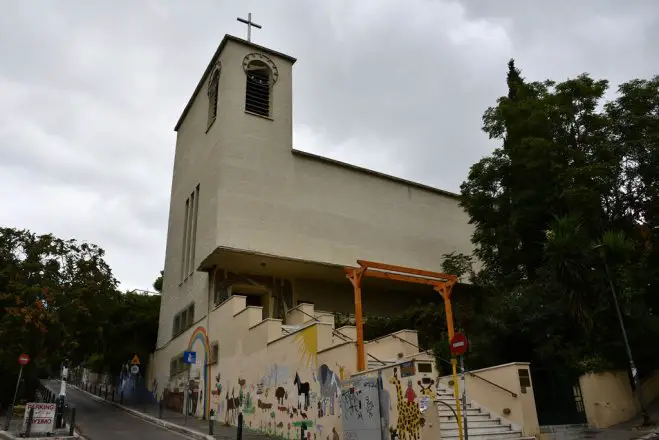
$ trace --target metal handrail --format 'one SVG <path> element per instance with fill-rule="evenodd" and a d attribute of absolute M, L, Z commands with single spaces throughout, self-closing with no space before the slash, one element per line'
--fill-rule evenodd
<path fill-rule="evenodd" d="M 455 417 L 456 419 L 456 421 L 458 421 L 458 417 L 454 409 L 448 404 L 447 403 L 437 399 L 433 401 L 436 403 L 440 403 L 443 405 L 444 405 L 449 408 Z"/>
<path fill-rule="evenodd" d="M 518 396 L 516 393 L 489 380 L 482 377 L 472 372 L 467 371 L 463 371 L 463 372 L 486 382 L 493 386 L 498 388 L 510 394 L 513 398 L 517 398 Z M 391 334 L 391 336 L 402 341 L 407 343 L 411 345 L 421 351 L 421 348 L 414 344 L 396 335 Z M 451 365 L 451 362 L 447 360 L 435 355 L 435 357 Z M 429 353 L 431 350 L 425 350 L 421 353 Z"/>
<path fill-rule="evenodd" d="M 470 375 L 486 382 L 493 386 L 498 388 L 510 394 L 513 398 L 517 398 L 518 396 L 517 394 L 510 390 L 497 384 L 474 373 L 470 372 L 465 372 Z"/>

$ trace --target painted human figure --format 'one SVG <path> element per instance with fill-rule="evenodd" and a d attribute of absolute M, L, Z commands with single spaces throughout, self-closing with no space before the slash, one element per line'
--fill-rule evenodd
<path fill-rule="evenodd" d="M 414 402 L 416 398 L 416 394 L 413 388 L 412 380 L 408 380 L 407 391 L 406 389 L 405 396 L 408 403 L 412 403 Z"/>

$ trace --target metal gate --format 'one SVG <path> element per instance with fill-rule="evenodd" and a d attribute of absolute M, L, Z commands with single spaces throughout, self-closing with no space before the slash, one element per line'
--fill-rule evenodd
<path fill-rule="evenodd" d="M 343 430 L 343 440 L 387 440 L 388 426 L 388 411 L 389 401 L 385 402 L 387 394 L 381 393 L 382 387 L 381 377 L 357 377 L 343 382 L 340 396 L 341 418 Z M 338 434 L 332 438 L 338 438 Z"/>
<path fill-rule="evenodd" d="M 532 372 L 535 400 L 539 424 L 543 426 L 550 425 L 583 424 L 587 422 L 578 376 L 559 369 L 536 369 L 532 368 Z"/>

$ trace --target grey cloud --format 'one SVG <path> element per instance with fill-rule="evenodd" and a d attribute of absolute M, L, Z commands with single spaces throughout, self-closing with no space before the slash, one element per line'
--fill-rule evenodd
<path fill-rule="evenodd" d="M 234 19 L 251 11 L 264 29 L 253 31 L 254 41 L 299 58 L 294 71 L 294 147 L 456 191 L 470 165 L 495 147 L 480 130 L 482 112 L 504 92 L 506 61 L 514 56 L 527 77 L 563 79 L 584 72 L 610 79 L 613 85 L 637 76 L 649 76 L 659 71 L 659 5 L 655 0 L 622 2 L 611 0 L 556 1 L 551 3 L 479 0 L 458 1 L 331 0 L 310 2 L 301 0 L 224 2 L 200 0 L 193 3 L 153 0 L 120 0 L 113 2 L 74 0 L 39 0 L 20 2 L 0 1 L 0 198 L 3 202 L 0 223 L 96 242 L 107 250 L 107 258 L 124 287 L 149 288 L 163 264 L 175 137 L 172 128 L 224 33 L 245 36 L 245 27 Z"/>

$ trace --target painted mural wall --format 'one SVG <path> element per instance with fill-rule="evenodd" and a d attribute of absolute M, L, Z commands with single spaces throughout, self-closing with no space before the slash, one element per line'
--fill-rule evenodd
<path fill-rule="evenodd" d="M 243 356 L 235 356 L 221 359 L 213 370 L 213 385 L 211 408 L 216 412 L 218 420 L 231 425 L 237 424 L 238 412 L 242 411 L 246 426 L 282 438 L 298 438 L 299 427 L 303 424 L 307 427 L 307 438 L 339 440 L 335 426 L 339 415 L 340 377 L 335 368 L 318 362 L 318 324 L 312 324 L 271 344 L 265 349 Z"/>
<path fill-rule="evenodd" d="M 326 323 L 310 323 L 288 334 L 282 332 L 281 321 L 261 318 L 260 307 L 246 307 L 244 297 L 234 296 L 214 310 L 210 320 L 210 331 L 201 325 L 191 330 L 179 341 L 156 353 L 157 361 L 151 381 L 165 393 L 182 393 L 186 376 L 170 377 L 166 367 L 171 357 L 185 350 L 196 351 L 198 363 L 190 372 L 192 379 L 186 411 L 193 415 L 207 418 L 212 409 L 219 424 L 236 425 L 240 411 L 247 427 L 284 439 L 299 438 L 301 425 L 305 426 L 307 440 L 343 440 L 342 416 L 356 396 L 350 393 L 349 381 L 356 363 L 354 343 L 336 343 L 332 337 L 333 325 Z M 378 419 L 386 440 L 393 429 L 404 439 L 418 440 L 422 419 L 419 408 L 419 397 L 433 393 L 430 383 L 422 382 L 419 373 L 411 373 L 409 362 L 396 367 L 380 370 L 380 388 L 378 401 L 362 402 L 364 414 L 374 414 L 373 405 L 378 405 Z M 211 346 L 216 343 L 219 350 L 217 362 L 210 360 Z M 367 373 L 377 376 L 376 370 Z"/>

